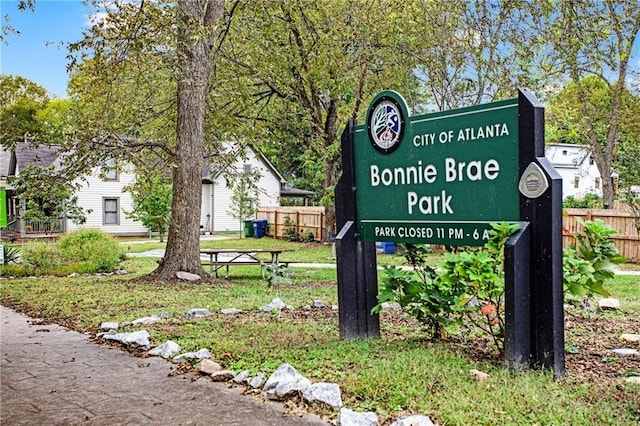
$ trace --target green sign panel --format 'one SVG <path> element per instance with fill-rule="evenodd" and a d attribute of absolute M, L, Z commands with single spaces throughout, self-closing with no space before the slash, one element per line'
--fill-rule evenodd
<path fill-rule="evenodd" d="M 0 228 L 6 227 L 7 225 L 7 209 L 6 192 L 5 187 L 0 187 Z"/>
<path fill-rule="evenodd" d="M 354 128 L 354 159 L 358 228 L 361 240 L 466 245 L 481 245 L 485 243 L 490 222 L 519 221 L 519 179 L 518 100 L 514 99 L 460 109 L 409 117 L 404 99 L 398 93 L 386 91 L 378 94 L 370 106 L 366 123 Z"/>

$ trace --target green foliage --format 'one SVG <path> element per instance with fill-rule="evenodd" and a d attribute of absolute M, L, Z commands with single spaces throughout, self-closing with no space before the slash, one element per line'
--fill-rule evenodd
<path fill-rule="evenodd" d="M 149 231 L 158 232 L 160 237 L 160 241 L 163 241 L 163 237 L 169 226 L 171 218 L 172 196 L 172 186 L 169 179 L 162 176 L 158 173 L 149 172 L 145 173 L 137 173 L 135 182 L 123 189 L 131 194 L 133 202 L 133 211 L 125 211 L 125 216 L 141 222 Z"/>
<path fill-rule="evenodd" d="M 86 211 L 78 205 L 74 187 L 65 177 L 58 174 L 53 165 L 46 167 L 39 167 L 30 165 L 21 171 L 20 175 L 11 179 L 16 195 L 26 202 L 26 209 L 25 220 L 41 222 L 48 228 L 62 218 L 66 218 L 78 225 L 86 223 L 86 213 L 91 213 L 91 209 Z"/>
<path fill-rule="evenodd" d="M 231 180 L 230 185 L 233 189 L 233 193 L 231 199 L 231 203 L 227 212 L 234 218 L 240 220 L 242 230 L 242 222 L 248 219 L 254 218 L 259 206 L 259 200 L 260 190 L 258 186 L 258 182 L 260 178 L 260 173 L 256 170 L 248 172 L 239 173 Z"/>
<path fill-rule="evenodd" d="M 299 241 L 299 235 L 296 228 L 296 225 L 288 216 L 284 216 L 284 226 L 283 233 L 285 237 L 288 241 L 294 242 Z"/>
<path fill-rule="evenodd" d="M 569 294 L 576 296 L 583 296 L 590 297 L 596 294 L 608 296 L 609 292 L 604 287 L 605 281 L 615 277 L 615 265 L 624 262 L 625 258 L 619 254 L 610 237 L 617 232 L 600 220 L 592 221 L 583 221 L 578 219 L 579 223 L 583 226 L 584 232 L 576 235 L 576 244 L 564 252 L 563 259 L 563 282 L 565 291 Z"/>
<path fill-rule="evenodd" d="M 30 139 L 40 131 L 40 124 L 36 118 L 38 112 L 42 110 L 48 101 L 45 89 L 35 83 L 20 76 L 0 75 L 0 145 L 11 148 L 18 142 L 26 139 Z"/>
<path fill-rule="evenodd" d="M 563 201 L 563 208 L 603 208 L 602 197 L 598 195 L 588 193 L 590 194 L 586 194 L 581 198 L 576 198 L 573 196 L 567 196 Z"/>
<path fill-rule="evenodd" d="M 62 266 L 63 262 L 59 247 L 56 242 L 43 242 L 35 241 L 23 246 L 22 263 L 31 271 L 30 275 L 42 275 L 49 274 L 53 271 Z"/>
<path fill-rule="evenodd" d="M 23 247 L 22 263 L 29 275 L 49 275 L 64 276 L 73 273 L 87 273 L 112 272 L 124 258 L 125 253 L 116 240 L 109 235 L 97 230 L 81 230 L 64 235 L 58 242 L 31 242 Z"/>
<path fill-rule="evenodd" d="M 435 269 L 426 264 L 427 251 L 423 245 L 404 244 L 405 258 L 414 266 L 414 271 L 407 271 L 394 267 L 385 266 L 384 270 L 385 274 L 379 289 L 378 300 L 379 304 L 374 307 L 372 313 L 378 313 L 382 311 L 382 303 L 398 303 L 410 315 L 423 324 L 434 338 L 446 337 L 445 327 L 453 322 L 451 314 L 459 311 L 459 301 L 465 290 L 463 286 L 451 281 L 447 282 L 441 279 Z"/>
<path fill-rule="evenodd" d="M 110 272 L 114 270 L 120 261 L 124 259 L 124 251 L 120 246 L 115 238 L 99 230 L 82 230 L 66 234 L 60 239 L 59 243 L 60 253 L 66 263 L 79 264 L 83 273 L 104 272 Z"/>
<path fill-rule="evenodd" d="M 3 254 L 4 262 L 5 264 L 12 263 L 17 264 L 20 257 L 20 251 L 18 247 L 13 246 L 6 244 L 2 244 L 3 250 Z"/>

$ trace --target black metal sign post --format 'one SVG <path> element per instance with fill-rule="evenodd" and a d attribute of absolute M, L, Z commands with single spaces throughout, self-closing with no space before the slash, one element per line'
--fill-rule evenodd
<path fill-rule="evenodd" d="M 489 222 L 520 221 L 520 230 L 510 238 L 505 248 L 505 358 L 511 369 L 550 368 L 558 378 L 565 375 L 562 267 L 562 179 L 544 156 L 544 108 L 530 92 L 520 89 L 518 99 L 504 101 L 424 116 L 409 117 L 401 97 L 393 92 L 383 92 L 372 101 L 368 121 L 369 145 L 365 128 L 350 121 L 342 135 L 343 174 L 336 187 L 336 216 L 339 233 L 336 239 L 340 333 L 342 339 L 379 337 L 379 317 L 370 313 L 377 302 L 377 278 L 375 244 L 373 239 L 381 236 L 388 241 L 466 245 L 481 245 Z M 474 198 L 478 193 L 485 194 L 482 203 Z M 425 217 L 414 215 L 419 210 Z M 417 195 L 423 189 L 426 195 Z"/>
<path fill-rule="evenodd" d="M 562 277 L 562 178 L 544 156 L 544 108 L 530 91 L 522 89 L 519 92 L 519 107 L 520 173 L 521 179 L 520 210 L 521 220 L 530 223 L 531 232 L 530 241 L 531 259 L 529 267 L 530 279 L 530 361 L 533 368 L 552 368 L 556 377 L 563 377 L 565 373 L 564 340 L 563 286 Z M 517 287 L 520 283 L 516 281 L 505 285 Z M 525 195 L 528 189 L 533 191 L 534 196 Z M 542 193 L 538 196 L 537 189 Z M 520 309 L 520 305 L 513 308 Z"/>
<path fill-rule="evenodd" d="M 370 313 L 372 309 L 377 303 L 377 269 L 375 246 L 375 242 L 358 240 L 356 225 L 356 209 L 355 180 L 353 158 L 353 130 L 354 122 L 350 120 L 343 133 L 341 139 L 343 172 L 335 191 L 337 235 L 336 240 L 340 336 L 343 339 L 366 338 L 374 338 L 379 337 L 379 315 Z"/>

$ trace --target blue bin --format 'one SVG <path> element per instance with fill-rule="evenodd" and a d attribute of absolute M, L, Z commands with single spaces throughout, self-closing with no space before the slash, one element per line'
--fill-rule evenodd
<path fill-rule="evenodd" d="M 395 242 L 376 242 L 376 249 L 377 253 L 391 254 L 395 254 L 396 253 L 396 249 Z"/>
<path fill-rule="evenodd" d="M 253 221 L 253 225 L 254 235 L 255 238 L 261 238 L 265 236 L 267 224 L 267 220 L 255 220 L 257 221 Z"/>

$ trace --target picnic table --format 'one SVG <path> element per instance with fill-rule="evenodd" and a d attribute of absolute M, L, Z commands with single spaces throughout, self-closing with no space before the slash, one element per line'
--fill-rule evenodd
<path fill-rule="evenodd" d="M 216 279 L 218 276 L 218 271 L 225 266 L 226 270 L 226 278 L 229 278 L 229 265 L 260 265 L 263 278 L 265 277 L 266 267 L 269 266 L 276 268 L 280 265 L 288 266 L 291 261 L 283 261 L 279 258 L 280 254 L 292 250 L 280 249 L 201 249 L 200 254 L 209 256 L 209 262 L 204 265 L 209 265 L 211 274 L 215 273 Z M 264 261 L 257 257 L 261 254 L 270 254 L 270 261 Z"/>

